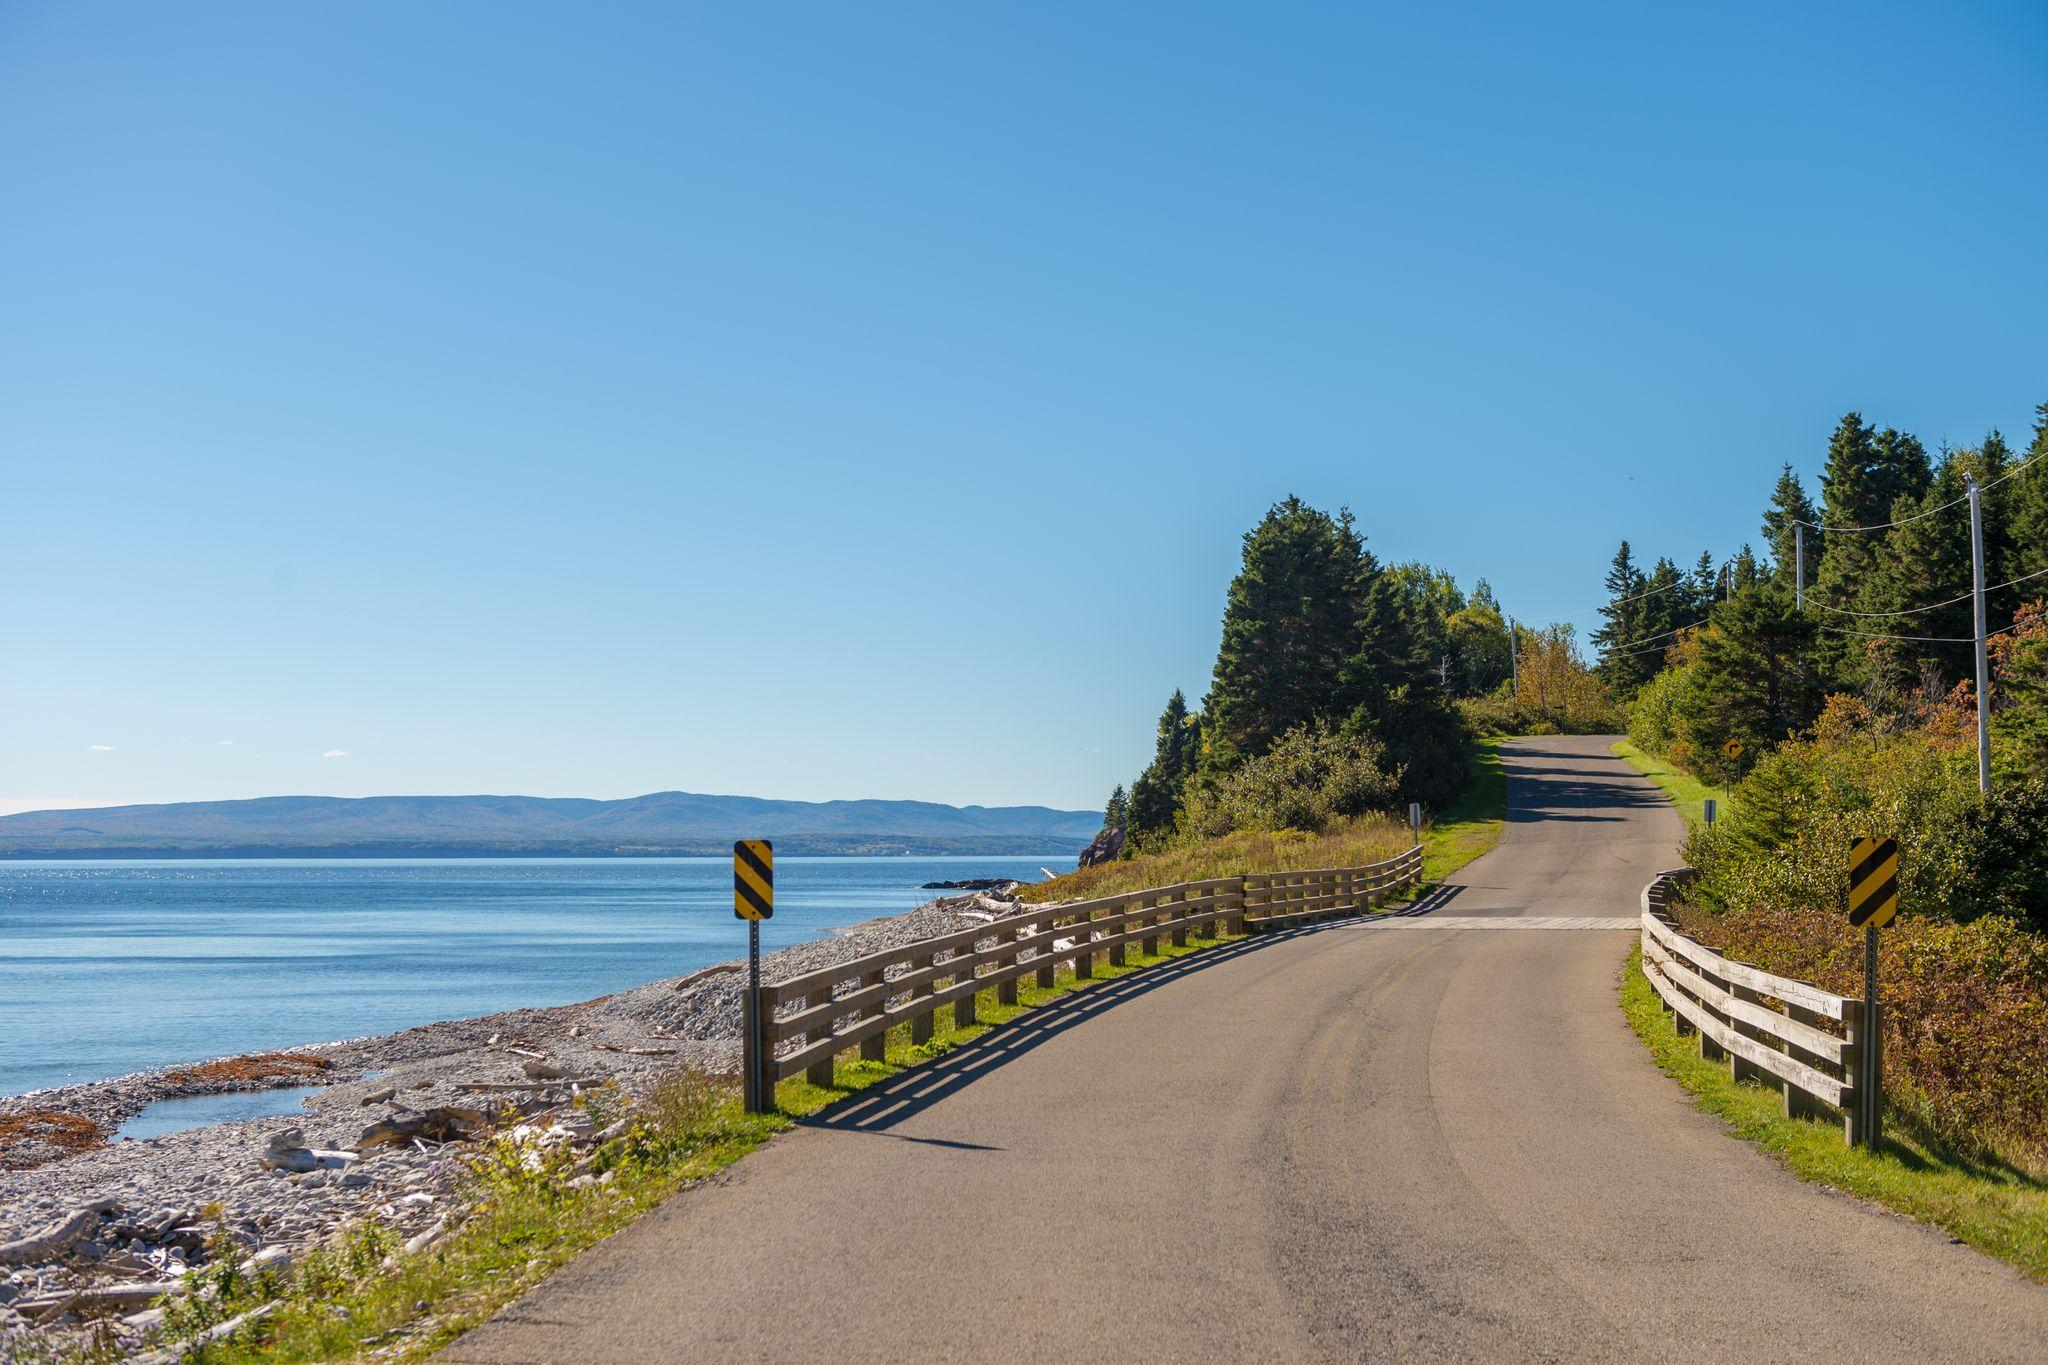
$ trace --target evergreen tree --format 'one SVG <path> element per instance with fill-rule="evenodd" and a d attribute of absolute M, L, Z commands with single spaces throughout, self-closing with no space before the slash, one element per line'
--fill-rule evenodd
<path fill-rule="evenodd" d="M 1722 575 L 1709 551 L 1703 551 L 1696 562 L 1690 577 L 1688 597 L 1690 610 L 1686 613 L 1687 619 L 1699 619 L 1708 614 L 1722 597 Z"/>
<path fill-rule="evenodd" d="M 1126 829 L 1128 822 L 1128 800 L 1125 788 L 1119 783 L 1114 789 L 1105 806 L 1103 825 L 1098 837 Z"/>
<path fill-rule="evenodd" d="M 1387 567 L 1384 574 L 1392 590 L 1400 597 L 1405 615 L 1415 635 L 1418 649 L 1435 673 L 1439 688 L 1449 695 L 1456 695 L 1454 675 L 1456 664 L 1449 635 L 1449 619 L 1466 606 L 1466 599 L 1450 572 L 1414 561 Z"/>
<path fill-rule="evenodd" d="M 1889 614 L 1858 617 L 1829 617 L 1820 624 L 1867 633 L 1848 637 L 1847 649 L 1861 660 L 1859 671 L 1879 695 L 1897 700 L 1918 689 L 1924 674 L 1944 690 L 1973 666 L 1973 648 L 1969 644 L 1935 643 L 1930 639 L 1882 639 L 1877 636 L 1946 637 L 1952 641 L 1973 635 L 1973 605 L 1966 596 L 1972 585 L 1971 541 L 1967 508 L 1951 505 L 1966 496 L 1965 472 L 1975 467 L 1975 451 L 1956 451 L 1946 455 L 1925 496 L 1897 501 L 1889 519 L 1902 523 L 1881 540 L 1881 554 L 1857 600 L 1862 611 Z"/>
<path fill-rule="evenodd" d="M 1263 752 L 1285 732 L 1314 720 L 1338 721 L 1350 708 L 1332 686 L 1360 650 L 1369 597 L 1378 585 L 1383 602 L 1390 594 L 1347 509 L 1334 517 L 1291 497 L 1272 508 L 1244 540 L 1241 568 L 1230 587 L 1206 711 L 1208 742 L 1204 768 L 1219 773 Z"/>
<path fill-rule="evenodd" d="M 1656 643 L 1667 648 L 1675 642 L 1673 632 L 1701 620 L 1686 592 L 1687 578 L 1668 557 L 1660 557 L 1645 580 L 1638 619 L 1637 643 Z M 1661 649 L 1642 656 L 1653 660 L 1650 673 L 1657 671 L 1656 661 L 1662 658 Z"/>
<path fill-rule="evenodd" d="M 1889 518 L 1899 524 L 1884 537 L 1879 564 L 1859 601 L 1864 612 L 1892 613 L 1841 622 L 1872 637 L 1850 637 L 1864 658 L 1866 675 L 1879 693 L 1902 699 L 1928 683 L 1943 692 L 1974 673 L 1974 639 L 1973 562 L 1967 494 L 1972 479 L 1982 487 L 1981 509 L 1988 589 L 2002 580 L 1991 576 L 1992 568 L 2011 559 L 2006 485 L 1993 486 L 2010 465 L 2010 451 L 1996 431 L 1979 447 L 1946 451 L 1926 490 L 1919 497 L 1901 497 Z M 2010 620 L 2018 602 L 2010 589 L 1987 595 L 1987 627 L 1994 631 Z M 1878 635 L 1924 638 L 1876 639 Z"/>
<path fill-rule="evenodd" d="M 1831 441 L 1827 472 L 1823 475 L 1825 544 L 1811 591 L 1815 605 L 1824 610 L 1874 610 L 1884 606 L 1884 582 L 1892 555 L 1887 545 L 1902 498 L 1909 510 L 1917 508 L 1932 479 L 1925 450 L 1918 439 L 1889 428 L 1881 432 L 1862 422 L 1859 413 L 1844 416 Z M 1819 657 L 1824 673 L 1841 675 L 1844 681 L 1873 681 L 1885 654 L 1855 647 L 1857 638 L 1837 630 L 1822 633 Z"/>
<path fill-rule="evenodd" d="M 1760 565 L 1750 545 L 1744 543 L 1730 566 L 1731 585 L 1733 591 L 1738 592 L 1753 586 L 1765 573 L 1765 567 Z"/>
<path fill-rule="evenodd" d="M 1824 543 L 1818 560 L 1808 555 L 1815 574 L 1810 586 L 1818 600 L 1837 607 L 1849 608 L 1875 563 L 1877 543 L 1869 538 L 1873 533 L 1842 529 L 1875 525 L 1888 519 L 1892 503 L 1875 472 L 1874 428 L 1862 422 L 1860 414 L 1852 412 L 1842 418 L 1831 438 L 1826 470 L 1822 476 Z"/>
<path fill-rule="evenodd" d="M 1356 651 L 1340 673 L 1336 704 L 1344 708 L 1337 716 L 1341 734 L 1377 739 L 1384 746 L 1390 766 L 1401 773 L 1401 796 L 1434 807 L 1447 804 L 1463 784 L 1469 737 L 1458 712 L 1451 707 L 1410 612 L 1407 599 L 1391 576 L 1371 571 L 1373 560 L 1364 554 L 1369 576 L 1360 615 Z"/>
<path fill-rule="evenodd" d="M 1821 520 L 1791 464 L 1786 463 L 1774 489 L 1770 506 L 1763 517 L 1763 533 L 1766 547 L 1772 557 L 1775 574 L 1790 583 L 1799 549 L 1796 523 L 1808 523 L 1804 536 L 1804 557 L 1807 580 L 1810 584 L 1824 544 L 1823 533 L 1813 525 Z"/>
<path fill-rule="evenodd" d="M 1823 698 L 1807 664 L 1815 633 L 1811 618 L 1796 611 L 1789 586 L 1767 579 L 1716 608 L 1710 627 L 1699 635 L 1695 685 L 1689 692 L 1697 712 L 1685 719 L 1701 769 L 1728 778 L 1747 771 L 1762 754 L 1816 719 Z M 1742 752 L 1731 760 L 1724 751 L 1730 740 L 1741 743 Z"/>
<path fill-rule="evenodd" d="M 1645 586 L 1643 576 L 1634 563 L 1630 543 L 1623 539 L 1603 583 L 1611 600 L 1599 610 L 1604 623 L 1590 635 L 1592 643 L 1603 655 L 1596 671 L 1616 694 L 1625 700 L 1655 672 L 1654 655 L 1639 655 L 1629 652 L 1641 634 L 1637 626 L 1643 611 L 1641 596 Z"/>
<path fill-rule="evenodd" d="M 1190 712 L 1183 693 L 1176 688 L 1157 723 L 1154 760 L 1131 786 L 1126 805 L 1127 832 L 1126 855 L 1159 845 L 1174 834 L 1185 799 L 1185 788 L 1200 755 L 1202 742 L 1202 718 Z"/>
<path fill-rule="evenodd" d="M 2008 506 L 2010 540 L 2007 553 L 1993 582 L 2006 582 L 2048 569 L 2048 402 L 2038 405 L 2032 441 L 2021 464 L 2039 459 L 2003 486 Z M 2013 592 L 2018 601 L 2031 601 L 2048 596 L 2048 577 L 2019 585 Z"/>

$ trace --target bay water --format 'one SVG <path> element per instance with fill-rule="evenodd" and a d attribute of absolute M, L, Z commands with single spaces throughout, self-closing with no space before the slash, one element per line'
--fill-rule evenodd
<path fill-rule="evenodd" d="M 745 955 L 746 926 L 733 916 L 730 858 L 0 862 L 0 1094 L 104 1078 L 162 1064 L 380 1033 L 503 1009 L 573 1003 Z M 777 858 L 775 917 L 763 926 L 764 952 L 912 907 L 945 892 L 919 889 L 923 882 L 988 877 L 1041 880 L 1041 867 L 1071 871 L 1075 859 L 1043 857 L 853 858 Z"/>

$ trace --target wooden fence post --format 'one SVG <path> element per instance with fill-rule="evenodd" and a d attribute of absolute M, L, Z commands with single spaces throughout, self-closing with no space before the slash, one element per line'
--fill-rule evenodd
<path fill-rule="evenodd" d="M 978 1022 L 978 993 L 970 993 L 954 1001 L 953 1013 L 955 1027 L 965 1027 Z M 959 963 L 959 968 L 952 977 L 952 984 L 956 986 L 974 982 L 976 978 L 973 950 L 971 946 L 957 951 L 949 961 Z"/>
<path fill-rule="evenodd" d="M 1738 1055 L 1728 1054 L 1732 1079 L 1738 1082 L 1760 1078 L 1765 1074 L 1759 1067 Z M 1750 1003 L 1760 1003 L 1760 997 L 1753 991 L 1733 982 L 1728 982 L 1727 990 L 1738 1000 Z M 1730 1025 L 1737 1034 L 1754 1039 L 1760 1039 L 1760 1033 L 1752 1026 L 1731 1020 Z"/>
<path fill-rule="evenodd" d="M 859 1054 L 863 1060 L 880 1062 L 886 1059 L 887 1029 L 861 1041 Z M 884 985 L 886 978 L 886 969 L 878 968 L 862 975 L 862 988 L 866 988 Z M 887 1001 L 884 997 L 862 1010 L 862 1019 L 869 1020 L 882 1016 L 886 1008 Z"/>
<path fill-rule="evenodd" d="M 1013 926 L 998 933 L 998 946 L 1007 947 L 1009 951 L 998 956 L 999 970 L 1008 973 L 1017 964 L 1022 951 L 1017 946 L 1019 941 L 1017 930 Z M 1018 1005 L 1018 992 L 1017 977 L 1013 974 L 1007 974 L 997 987 L 998 1003 L 1007 1006 Z"/>
<path fill-rule="evenodd" d="M 1077 979 L 1092 979 L 1094 954 L 1086 949 L 1092 938 L 1092 910 L 1077 915 L 1072 924 L 1072 936 L 1078 950 L 1073 959 L 1073 970 Z"/>

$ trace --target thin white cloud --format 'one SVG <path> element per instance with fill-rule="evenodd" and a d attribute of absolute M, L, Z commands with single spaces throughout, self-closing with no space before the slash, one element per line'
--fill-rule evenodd
<path fill-rule="evenodd" d="M 348 751 L 340 749 L 330 749 L 321 756 L 328 759 L 343 758 L 348 756 Z"/>
<path fill-rule="evenodd" d="M 222 747 L 234 747 L 235 741 L 231 739 L 218 740 L 218 744 Z"/>
<path fill-rule="evenodd" d="M 114 752 L 118 751 L 115 745 L 97 743 L 86 746 L 89 752 Z"/>

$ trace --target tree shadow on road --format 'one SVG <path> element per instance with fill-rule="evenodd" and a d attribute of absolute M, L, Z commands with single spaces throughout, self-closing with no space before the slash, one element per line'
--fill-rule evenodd
<path fill-rule="evenodd" d="M 1329 926 L 1308 925 L 1297 928 L 1263 933 L 1153 965 L 1078 990 L 1019 1015 L 923 1064 L 916 1065 L 833 1103 L 813 1115 L 796 1120 L 798 1126 L 871 1133 L 883 1133 L 1082 1022 L 1116 1006 L 1197 973 Z M 979 1145 L 890 1134 L 903 1140 L 968 1150 L 999 1150 Z"/>

